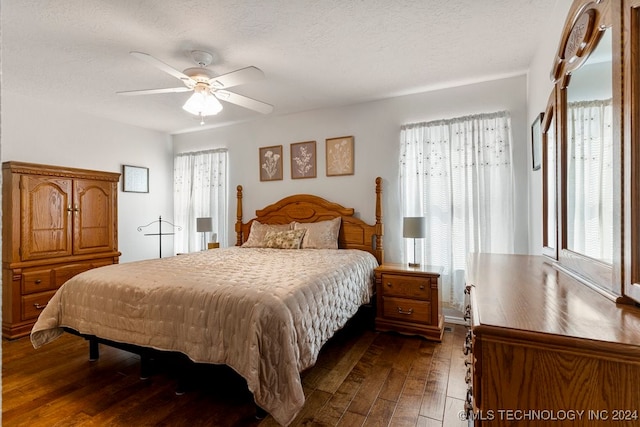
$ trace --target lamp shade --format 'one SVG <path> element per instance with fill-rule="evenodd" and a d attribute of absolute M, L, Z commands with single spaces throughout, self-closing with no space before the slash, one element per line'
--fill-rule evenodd
<path fill-rule="evenodd" d="M 404 217 L 403 222 L 403 237 L 408 238 L 424 238 L 426 235 L 426 222 L 424 217 Z"/>
<path fill-rule="evenodd" d="M 222 106 L 215 96 L 197 86 L 194 90 L 194 92 L 183 106 L 184 110 L 194 115 L 201 116 L 206 116 L 215 115 L 222 110 Z"/>
<path fill-rule="evenodd" d="M 208 232 L 212 231 L 212 218 L 210 217 L 201 217 L 196 219 L 196 226 L 197 232 Z"/>

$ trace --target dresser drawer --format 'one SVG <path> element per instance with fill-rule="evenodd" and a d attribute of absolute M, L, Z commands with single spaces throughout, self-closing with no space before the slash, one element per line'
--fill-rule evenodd
<path fill-rule="evenodd" d="M 34 319 L 38 317 L 40 313 L 48 303 L 51 298 L 52 298 L 56 291 L 51 291 L 27 295 L 22 297 L 22 320 L 27 320 Z"/>
<path fill-rule="evenodd" d="M 22 275 L 22 294 L 27 294 L 45 291 L 58 288 L 54 284 L 52 278 L 52 273 L 51 269 L 46 269 L 42 270 L 37 270 L 25 272 Z"/>
<path fill-rule="evenodd" d="M 431 319 L 431 302 L 425 301 L 392 297 L 383 297 L 383 317 L 390 319 L 398 320 L 407 322 L 429 324 Z"/>
<path fill-rule="evenodd" d="M 431 294 L 430 280 L 428 279 L 403 275 L 387 274 L 382 274 L 381 291 L 384 296 L 392 296 L 418 299 L 427 301 L 430 300 Z"/>

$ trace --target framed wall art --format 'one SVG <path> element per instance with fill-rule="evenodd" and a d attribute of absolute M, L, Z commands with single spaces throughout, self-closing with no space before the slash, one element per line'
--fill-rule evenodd
<path fill-rule="evenodd" d="M 127 165 L 123 165 L 123 191 L 126 192 L 149 193 L 149 169 L 145 167 Z"/>
<path fill-rule="evenodd" d="M 542 148 L 542 130 L 541 125 L 544 113 L 540 113 L 535 120 L 531 126 L 532 146 L 532 164 L 533 170 L 538 170 L 541 168 Z"/>
<path fill-rule="evenodd" d="M 329 176 L 354 175 L 354 136 L 346 136 L 345 137 L 331 138 L 326 140 L 326 175 Z"/>
<path fill-rule="evenodd" d="M 283 180 L 283 162 L 282 158 L 283 146 L 281 145 L 275 146 L 263 147 L 259 148 L 260 176 L 260 181 L 268 181 Z"/>
<path fill-rule="evenodd" d="M 290 148 L 291 164 L 291 179 L 316 178 L 316 141 L 306 141 L 308 142 L 303 142 L 291 144 Z"/>

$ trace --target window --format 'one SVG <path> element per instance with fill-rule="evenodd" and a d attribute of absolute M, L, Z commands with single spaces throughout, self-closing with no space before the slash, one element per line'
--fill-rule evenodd
<path fill-rule="evenodd" d="M 201 217 L 211 217 L 213 224 L 211 233 L 217 235 L 217 240 L 224 246 L 228 240 L 227 233 L 228 228 L 227 201 L 227 149 L 222 149 L 178 154 L 174 160 L 174 216 L 175 224 L 182 227 L 181 231 L 176 231 L 174 246 L 176 253 L 203 250 L 202 236 L 197 233 L 196 218 Z"/>
<path fill-rule="evenodd" d="M 443 267 L 442 283 L 443 291 L 442 295 L 443 305 L 461 310 L 464 302 L 465 273 L 467 254 L 473 252 L 513 253 L 514 244 L 513 174 L 511 156 L 511 127 L 509 113 L 499 112 L 438 121 L 405 125 L 401 128 L 400 171 L 401 199 L 403 216 L 425 216 L 427 226 L 427 238 L 418 240 L 416 255 L 425 264 Z M 413 259 L 413 241 L 406 240 L 405 247 L 405 259 Z"/>

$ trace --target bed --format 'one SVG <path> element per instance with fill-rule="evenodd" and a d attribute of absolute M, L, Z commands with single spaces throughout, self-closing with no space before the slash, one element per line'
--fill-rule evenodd
<path fill-rule="evenodd" d="M 296 195 L 285 198 L 256 212 L 256 217 L 243 223 L 242 186 L 237 187 L 236 246 L 167 258 L 126 263 L 89 270 L 70 279 L 57 292 L 39 317 L 31 332 L 32 345 L 36 348 L 54 340 L 66 331 L 80 335 L 90 340 L 91 358 L 97 358 L 97 343 L 101 342 L 141 352 L 148 350 L 181 353 L 197 363 L 227 364 L 246 380 L 257 406 L 270 413 L 279 424 L 288 425 L 295 417 L 305 402 L 300 373 L 314 364 L 324 343 L 354 315 L 360 307 L 373 302 L 374 284 L 374 268 L 383 261 L 381 200 L 382 180 L 377 177 L 375 189 L 376 201 L 375 224 L 370 225 L 355 216 L 354 210 L 312 195 Z"/>

